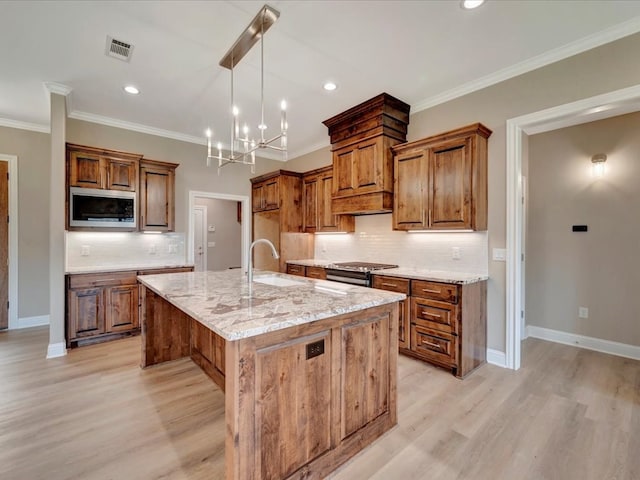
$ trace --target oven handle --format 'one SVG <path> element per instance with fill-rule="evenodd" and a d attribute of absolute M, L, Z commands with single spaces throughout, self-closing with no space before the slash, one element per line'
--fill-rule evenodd
<path fill-rule="evenodd" d="M 326 279 L 332 281 L 368 287 L 370 282 L 366 279 L 353 278 L 349 277 L 335 275 L 331 274 L 327 274 Z"/>

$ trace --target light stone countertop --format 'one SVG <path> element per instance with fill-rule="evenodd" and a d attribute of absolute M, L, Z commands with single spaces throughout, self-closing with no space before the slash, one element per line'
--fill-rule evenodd
<path fill-rule="evenodd" d="M 138 281 L 225 339 L 231 341 L 250 337 L 347 313 L 403 300 L 406 295 L 391 292 L 272 272 L 259 272 L 254 273 L 253 298 L 247 298 L 248 286 L 245 275 L 239 270 L 213 271 L 139 276 Z M 268 277 L 296 282 L 290 286 L 276 286 L 255 282 L 262 277 Z"/>
<path fill-rule="evenodd" d="M 446 283 L 462 285 L 476 283 L 482 281 L 488 280 L 488 275 L 462 273 L 446 271 L 441 271 L 422 269 L 407 267 L 398 267 L 400 268 L 386 269 L 374 271 L 371 274 L 414 279 L 419 280 L 434 281 Z"/>
<path fill-rule="evenodd" d="M 193 267 L 193 264 L 188 264 L 152 265 L 146 264 L 140 265 L 132 264 L 130 265 L 101 265 L 77 267 L 68 267 L 65 272 L 65 274 L 103 273 L 149 270 L 171 268 Z"/>
<path fill-rule="evenodd" d="M 299 260 L 289 260 L 285 263 L 289 264 L 305 266 L 321 267 L 325 267 L 333 263 L 332 261 L 319 259 L 303 259 Z"/>

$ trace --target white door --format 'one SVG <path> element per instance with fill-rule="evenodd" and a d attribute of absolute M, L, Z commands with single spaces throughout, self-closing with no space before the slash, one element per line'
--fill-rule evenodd
<path fill-rule="evenodd" d="M 207 230 L 206 226 L 207 216 L 207 211 L 206 206 L 195 205 L 193 211 L 194 239 L 194 255 L 195 271 L 207 271 Z"/>

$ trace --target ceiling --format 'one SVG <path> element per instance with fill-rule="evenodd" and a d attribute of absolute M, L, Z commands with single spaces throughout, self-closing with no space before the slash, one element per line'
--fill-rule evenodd
<path fill-rule="evenodd" d="M 280 99 L 287 100 L 289 159 L 329 144 L 322 121 L 380 93 L 388 93 L 410 104 L 414 112 L 621 37 L 640 31 L 640 1 L 490 0 L 474 11 L 463 11 L 458 0 L 433 1 L 273 1 L 268 3 L 281 12 L 280 18 L 264 36 L 265 74 L 265 118 L 269 133 L 278 133 Z M 204 130 L 211 127 L 215 140 L 227 145 L 230 134 L 230 74 L 217 64 L 263 5 L 263 1 L 41 1 L 0 2 L 0 38 L 4 47 L 0 51 L 0 124 L 47 132 L 49 121 L 49 99 L 43 82 L 53 82 L 71 88 L 66 104 L 71 117 L 204 144 Z M 260 114 L 260 44 L 249 52 L 235 70 L 235 99 L 242 119 L 256 132 Z M 107 35 L 135 45 L 130 63 L 105 56 Z M 126 94 L 122 88 L 131 83 L 142 91 L 137 97 Z M 338 89 L 330 94 L 321 87 L 329 79 L 338 84 Z"/>

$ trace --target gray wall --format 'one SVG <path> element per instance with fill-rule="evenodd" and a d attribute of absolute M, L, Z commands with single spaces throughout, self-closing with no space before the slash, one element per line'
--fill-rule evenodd
<path fill-rule="evenodd" d="M 0 127 L 0 153 L 18 156 L 18 222 L 19 226 L 18 239 L 18 317 L 22 318 L 49 314 L 49 186 L 51 153 L 50 148 L 50 135 L 5 127 Z"/>
<path fill-rule="evenodd" d="M 640 224 L 637 213 L 640 208 L 640 134 L 640 112 L 529 137 L 529 193 L 526 292 L 526 316 L 527 324 L 640 346 L 640 298 L 636 293 L 640 260 L 637 249 L 640 244 Z M 604 152 L 608 157 L 606 176 L 600 180 L 591 177 L 591 155 Z M 588 224 L 588 233 L 572 233 L 571 228 L 575 224 Z M 589 319 L 577 318 L 580 305 L 589 309 Z"/>
<path fill-rule="evenodd" d="M 216 199 L 196 197 L 195 204 L 207 206 L 207 226 L 215 226 L 215 232 L 207 232 L 207 242 L 215 242 L 215 247 L 207 247 L 207 270 L 223 270 L 228 268 L 241 266 L 241 224 L 238 220 L 237 215 L 237 202 L 229 200 Z"/>

